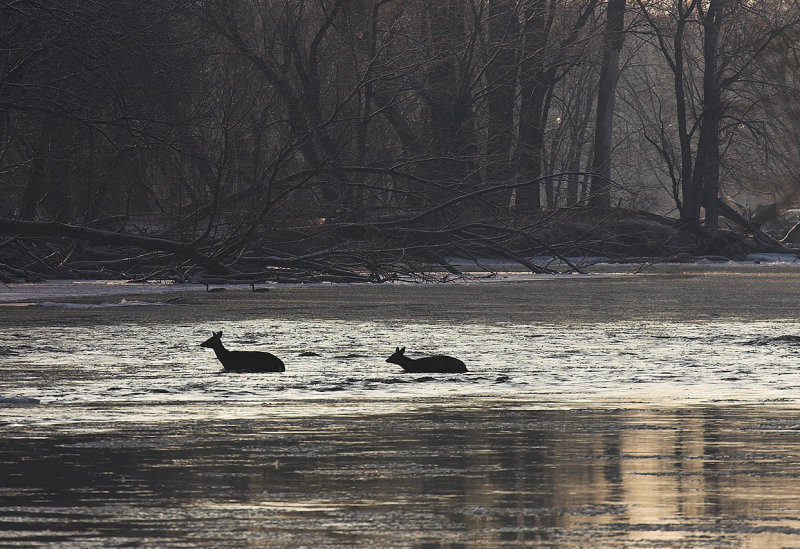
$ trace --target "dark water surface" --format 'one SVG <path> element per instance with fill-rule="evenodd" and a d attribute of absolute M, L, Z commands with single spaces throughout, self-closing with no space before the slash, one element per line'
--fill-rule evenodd
<path fill-rule="evenodd" d="M 70 429 L 5 427 L 0 494 L 0 545 L 35 546 L 46 543 L 86 547 L 136 546 L 395 547 L 496 547 L 530 545 L 561 547 L 796 547 L 800 541 L 800 414 L 796 411 L 778 411 L 760 407 L 694 407 L 682 410 L 630 409 L 527 410 L 518 403 L 478 401 L 456 406 L 451 402 L 420 402 L 405 412 L 355 414 L 349 412 L 288 415 L 267 405 L 227 419 L 93 422 Z M 121 407 L 118 414 L 137 414 Z"/>
<path fill-rule="evenodd" d="M 268 293 L 239 292 L 127 295 L 125 299 L 166 305 L 120 305 L 119 297 L 47 298 L 56 305 L 0 305 L 0 546 L 5 547 L 516 547 L 800 547 L 800 328 L 798 270 L 716 270 L 614 277 L 548 278 L 534 281 L 468 285 L 279 287 Z M 269 349 L 287 362 L 285 375 L 223 374 L 210 351 L 197 347 L 212 329 L 222 329 L 229 348 Z M 411 354 L 447 352 L 463 358 L 471 372 L 464 375 L 405 375 L 384 361 L 396 345 L 407 345 Z"/>

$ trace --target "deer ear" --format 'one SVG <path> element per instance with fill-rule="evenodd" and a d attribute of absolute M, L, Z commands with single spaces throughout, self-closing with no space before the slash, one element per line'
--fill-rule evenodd
<path fill-rule="evenodd" d="M 399 349 L 399 351 L 402 355 L 405 351 L 406 349 L 405 345 L 403 348 Z"/>
<path fill-rule="evenodd" d="M 222 331 L 218 331 L 220 332 L 215 332 L 214 335 L 219 338 L 221 338 L 222 334 Z"/>
<path fill-rule="evenodd" d="M 397 346 L 395 352 L 398 353 L 400 352 L 400 348 L 398 347 Z"/>

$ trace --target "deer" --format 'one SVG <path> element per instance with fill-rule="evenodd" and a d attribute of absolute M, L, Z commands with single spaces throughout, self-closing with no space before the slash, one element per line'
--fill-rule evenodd
<path fill-rule="evenodd" d="M 213 336 L 199 345 L 202 347 L 214 349 L 217 358 L 222 364 L 225 371 L 234 372 L 285 372 L 285 365 L 280 359 L 271 353 L 260 351 L 231 351 L 226 349 L 221 342 L 222 331 L 216 332 L 212 332 Z"/>
<path fill-rule="evenodd" d="M 414 373 L 460 373 L 467 372 L 466 365 L 460 360 L 454 357 L 443 355 L 438 355 L 425 357 L 414 359 L 405 356 L 405 347 L 401 348 L 397 347 L 395 351 L 386 361 L 388 363 L 393 363 L 401 366 L 405 372 Z"/>

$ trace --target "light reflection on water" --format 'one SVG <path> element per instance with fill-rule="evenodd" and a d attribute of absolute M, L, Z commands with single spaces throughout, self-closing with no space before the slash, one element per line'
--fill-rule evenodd
<path fill-rule="evenodd" d="M 800 342 L 780 335 L 800 335 L 800 325 L 794 321 L 559 324 L 470 324 L 269 320 L 213 324 L 53 326 L 6 332 L 0 352 L 0 395 L 40 399 L 40 405 L 0 405 L 0 546 L 118 546 L 413 547 L 417 548 L 535 546 L 574 547 L 799 546 L 800 538 L 800 373 L 795 366 Z M 264 348 L 284 358 L 286 374 L 225 374 L 211 352 L 198 346 L 212 330 L 222 329 L 229 349 Z M 466 361 L 467 375 L 409 375 L 384 362 L 396 345 L 407 345 L 409 354 L 450 353 Z"/>
<path fill-rule="evenodd" d="M 800 538 L 800 414 L 796 411 L 775 412 L 763 407 L 694 406 L 684 409 L 532 409 L 517 403 L 478 399 L 459 410 L 448 403 L 428 403 L 414 411 L 366 414 L 258 416 L 127 423 L 96 418 L 93 427 L 52 431 L 44 426 L 8 427 L 0 454 L 4 475 L 0 485 L 0 542 L 3 546 L 52 544 L 102 547 L 128 544 L 140 546 L 391 547 L 511 547 L 527 544 L 557 547 L 705 546 L 794 547 Z"/>
<path fill-rule="evenodd" d="M 800 344 L 800 324 L 790 321 L 670 323 L 611 323 L 596 325 L 463 325 L 330 321 L 264 321 L 222 322 L 206 327 L 191 325 L 137 327 L 132 325 L 30 328 L 5 334 L 2 360 L 4 372 L 0 395 L 36 398 L 47 404 L 100 404 L 120 401 L 151 404 L 181 402 L 269 402 L 274 399 L 350 399 L 381 400 L 397 398 L 459 396 L 528 397 L 547 402 L 609 402 L 617 406 L 628 401 L 703 402 L 726 400 L 759 401 L 782 398 L 797 402 L 800 372 L 795 366 Z M 212 329 L 223 329 L 223 340 L 229 349 L 265 349 L 281 357 L 288 366 L 285 374 L 224 374 L 212 351 L 198 347 Z M 467 375 L 411 375 L 384 361 L 396 345 L 407 345 L 410 356 L 440 353 L 455 354 L 469 366 Z M 314 352 L 320 356 L 299 356 L 304 352 Z"/>

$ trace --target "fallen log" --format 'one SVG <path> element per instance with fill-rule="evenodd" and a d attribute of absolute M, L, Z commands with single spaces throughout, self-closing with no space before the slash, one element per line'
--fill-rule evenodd
<path fill-rule="evenodd" d="M 0 218 L 0 234 L 30 237 L 72 238 L 109 245 L 137 247 L 144 250 L 169 252 L 190 260 L 203 267 L 213 274 L 224 275 L 230 275 L 236 273 L 233 269 L 202 253 L 193 246 L 177 241 L 160 238 L 129 234 L 82 227 L 55 222 L 40 222 L 16 220 L 5 218 Z"/>
<path fill-rule="evenodd" d="M 760 224 L 756 222 L 746 219 L 722 199 L 718 199 L 717 204 L 720 214 L 732 221 L 751 233 L 753 237 L 769 248 L 773 251 L 781 253 L 793 253 L 794 251 L 785 246 L 783 242 L 779 241 L 762 231 Z"/>

